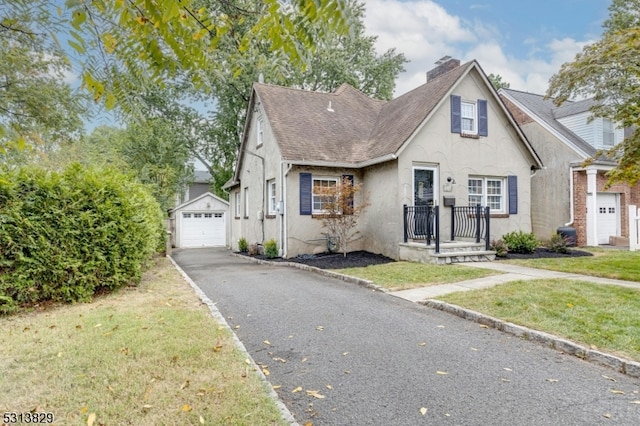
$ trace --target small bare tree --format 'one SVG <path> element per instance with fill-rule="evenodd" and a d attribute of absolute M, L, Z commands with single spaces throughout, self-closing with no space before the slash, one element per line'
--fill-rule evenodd
<path fill-rule="evenodd" d="M 355 240 L 359 232 L 355 229 L 360 216 L 369 204 L 366 195 L 356 206 L 354 202 L 355 196 L 362 188 L 362 183 L 354 184 L 351 177 L 345 176 L 334 186 L 316 188 L 314 191 L 322 197 L 322 206 L 324 213 L 321 220 L 323 227 L 327 229 L 330 237 L 335 237 L 338 248 L 347 257 L 348 245 Z"/>

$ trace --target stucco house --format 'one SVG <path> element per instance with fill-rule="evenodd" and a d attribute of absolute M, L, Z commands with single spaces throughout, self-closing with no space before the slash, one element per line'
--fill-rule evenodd
<path fill-rule="evenodd" d="M 542 95 L 501 88 L 499 93 L 526 136 L 544 163 L 545 168 L 532 177 L 532 221 L 533 231 L 539 238 L 546 239 L 560 227 L 575 227 L 577 245 L 597 246 L 605 244 L 628 245 L 628 235 L 627 205 L 640 203 L 640 185 L 617 184 L 607 188 L 605 184 L 607 180 L 606 173 L 616 166 L 615 162 L 597 154 L 599 150 L 607 150 L 624 140 L 624 130 L 607 119 L 593 116 L 589 109 L 595 104 L 592 99 L 565 103 L 559 107 Z M 585 165 L 585 160 L 594 159 L 590 164 Z"/>
<path fill-rule="evenodd" d="M 245 238 L 250 244 L 275 239 L 283 257 L 326 251 L 327 237 L 321 225 L 323 202 L 315 189 L 335 185 L 343 176 L 364 186 L 353 202 L 360 203 L 365 193 L 370 204 L 358 222 L 359 239 L 350 245 L 350 250 L 365 250 L 395 258 L 414 258 L 407 254 L 407 247 L 417 240 L 420 246 L 438 241 L 443 252 L 449 239 L 465 240 L 463 221 L 479 224 L 482 215 L 482 248 L 488 247 L 488 241 L 514 230 L 531 231 L 531 175 L 543 165 L 476 61 L 460 64 L 460 60 L 445 57 L 428 73 L 426 83 L 391 101 L 374 100 L 345 83 L 332 93 L 321 93 L 257 83 L 253 86 L 234 177 L 225 186 L 230 192 L 231 216 L 231 247 L 237 251 L 239 238 Z M 476 205 L 487 206 L 489 210 L 461 210 L 454 216 L 454 208 Z"/>

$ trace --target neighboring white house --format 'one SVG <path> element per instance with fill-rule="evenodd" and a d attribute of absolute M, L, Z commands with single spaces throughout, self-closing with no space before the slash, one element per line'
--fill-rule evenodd
<path fill-rule="evenodd" d="M 627 206 L 631 204 L 640 205 L 640 185 L 617 184 L 610 187 L 606 186 L 607 178 L 606 173 L 616 166 L 616 162 L 602 156 L 598 157 L 598 151 L 610 149 L 624 140 L 624 131 L 609 120 L 593 116 L 590 109 L 595 103 L 592 99 L 575 102 L 568 101 L 559 107 L 542 95 L 501 88 L 499 93 L 512 114 L 544 163 L 545 169 L 538 171 L 532 179 L 532 228 L 539 238 L 546 239 L 560 227 L 575 227 L 578 245 L 627 244 L 628 231 Z M 584 164 L 588 160 L 593 160 L 588 164 Z"/>
<path fill-rule="evenodd" d="M 323 215 L 323 198 L 315 189 L 335 185 L 341 177 L 363 185 L 363 191 L 356 196 L 354 203 L 361 203 L 363 194 L 368 194 L 369 205 L 358 222 L 359 238 L 349 249 L 380 253 L 397 259 L 406 236 L 407 216 L 403 206 L 439 207 L 439 235 L 442 240 L 450 239 L 453 207 L 482 205 L 490 208 L 491 232 L 487 242 L 513 230 L 531 231 L 531 173 L 542 167 L 542 163 L 476 61 L 460 65 L 460 61 L 446 57 L 428 75 L 428 82 L 389 102 L 372 99 L 345 83 L 332 93 L 321 93 L 257 83 L 253 87 L 234 177 L 224 187 L 230 191 L 231 215 L 231 247 L 237 251 L 239 238 L 244 238 L 250 243 L 261 243 L 272 238 L 276 240 L 284 258 L 327 250 L 327 238 L 321 224 Z M 472 219 L 475 213 L 464 213 L 464 220 Z M 419 222 L 414 217 L 409 225 L 413 226 Z"/>
<path fill-rule="evenodd" d="M 170 211 L 170 221 L 171 243 L 173 247 L 189 248 L 198 247 L 227 247 L 229 243 L 229 203 L 209 192 L 205 193 L 178 206 Z"/>

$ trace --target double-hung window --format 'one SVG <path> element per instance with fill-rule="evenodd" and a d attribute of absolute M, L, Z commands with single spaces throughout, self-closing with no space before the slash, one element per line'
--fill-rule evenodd
<path fill-rule="evenodd" d="M 317 178 L 313 177 L 312 196 L 312 210 L 313 214 L 319 214 L 326 213 L 328 207 L 331 203 L 335 203 L 335 198 L 327 194 L 327 192 L 335 191 L 338 180 L 337 178 Z"/>
<path fill-rule="evenodd" d="M 241 216 L 241 195 L 239 189 L 236 193 L 235 191 L 235 217 L 238 218 Z"/>
<path fill-rule="evenodd" d="M 461 102 L 461 132 L 468 134 L 477 134 L 476 107 L 476 103 L 465 102 Z"/>
<path fill-rule="evenodd" d="M 468 181 L 468 200 L 470 206 L 488 206 L 493 213 L 506 213 L 505 178 L 485 177 L 470 177 Z"/>
<path fill-rule="evenodd" d="M 603 145 L 607 147 L 612 147 L 615 143 L 615 128 L 612 121 L 608 119 L 603 119 Z"/>
<path fill-rule="evenodd" d="M 462 100 L 462 97 L 458 95 L 451 95 L 450 99 L 451 109 L 451 133 L 458 133 L 462 136 L 472 137 L 475 139 L 488 136 L 488 103 L 486 99 L 468 100 Z"/>
<path fill-rule="evenodd" d="M 276 183 L 275 179 L 267 181 L 268 201 L 268 215 L 276 215 L 276 208 L 277 204 L 276 199 Z"/>

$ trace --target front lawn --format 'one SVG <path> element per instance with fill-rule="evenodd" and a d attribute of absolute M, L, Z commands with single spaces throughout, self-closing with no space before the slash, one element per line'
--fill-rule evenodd
<path fill-rule="evenodd" d="M 158 259 L 158 263 L 145 276 L 140 286 L 122 289 L 114 294 L 97 297 L 93 303 L 62 306 L 0 318 L 0 412 L 26 412 L 33 411 L 54 413 L 56 424 L 150 425 L 155 424 L 239 424 L 264 425 L 285 424 L 265 385 L 252 370 L 245 357 L 235 346 L 230 332 L 216 321 L 167 259 Z"/>
<path fill-rule="evenodd" d="M 588 346 L 594 346 L 606 352 L 616 353 L 640 362 L 640 290 L 614 286 L 608 286 L 579 281 L 554 279 L 549 280 L 515 281 L 488 289 L 454 293 L 439 297 L 438 299 L 510 322 L 563 337 Z"/>
<path fill-rule="evenodd" d="M 468 267 L 461 265 L 436 265 L 402 261 L 364 267 L 335 270 L 336 272 L 369 280 L 380 286 L 394 291 L 451 283 L 499 274 L 501 272 Z"/>
<path fill-rule="evenodd" d="M 640 281 L 640 252 L 631 252 L 626 250 L 590 248 L 581 250 L 593 252 L 594 256 L 584 257 L 558 258 L 524 259 L 503 260 L 499 261 L 525 266 L 571 273 L 575 273 L 595 276 L 600 277 L 633 281 Z"/>

